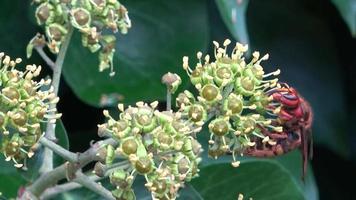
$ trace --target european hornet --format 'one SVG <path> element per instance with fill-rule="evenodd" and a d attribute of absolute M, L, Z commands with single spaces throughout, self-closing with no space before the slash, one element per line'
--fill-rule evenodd
<path fill-rule="evenodd" d="M 277 126 L 283 126 L 283 132 L 272 132 L 264 127 L 260 126 L 262 133 L 277 142 L 275 145 L 264 144 L 261 140 L 256 139 L 256 146 L 248 148 L 244 153 L 248 155 L 258 157 L 270 157 L 283 154 L 298 148 L 302 151 L 303 162 L 302 165 L 303 170 L 302 179 L 304 179 L 306 173 L 308 160 L 312 158 L 313 153 L 312 148 L 313 142 L 311 128 L 313 117 L 313 113 L 309 104 L 294 88 L 290 87 L 286 84 L 281 84 L 281 88 L 274 89 L 267 92 L 267 95 L 271 96 L 273 100 L 276 104 L 269 105 L 267 109 L 273 110 L 280 109 L 275 120 L 273 120 L 272 125 Z"/>

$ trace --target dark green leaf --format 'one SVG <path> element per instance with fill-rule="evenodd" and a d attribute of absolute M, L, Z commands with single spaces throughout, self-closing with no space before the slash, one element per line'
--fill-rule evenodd
<path fill-rule="evenodd" d="M 263 161 L 276 162 L 281 165 L 285 167 L 285 169 L 291 173 L 294 182 L 298 183 L 299 190 L 304 192 L 305 199 L 312 200 L 318 200 L 318 191 L 311 166 L 309 165 L 305 183 L 303 183 L 301 178 L 302 172 L 302 160 L 300 152 L 297 150 L 294 151 L 281 156 L 270 159 L 257 158 L 249 157 L 241 157 L 237 158 L 243 163 L 245 162 L 258 161 Z M 199 142 L 203 145 L 204 151 L 202 155 L 202 162 L 200 167 L 204 168 L 208 166 L 219 164 L 224 164 L 232 168 L 231 166 L 232 156 L 226 155 L 228 156 L 223 156 L 217 159 L 210 158 L 207 153 L 209 136 L 208 130 L 205 127 L 202 132 L 198 136 Z M 260 176 L 264 176 L 261 172 Z M 201 175 L 199 178 L 203 178 Z"/>
<path fill-rule="evenodd" d="M 195 57 L 196 52 L 200 50 L 204 51 L 207 42 L 208 32 L 206 8 L 206 1 L 192 0 L 183 0 L 175 1 L 156 0 L 152 1 L 122 1 L 123 4 L 128 7 L 129 13 L 133 26 L 127 35 L 118 35 L 117 48 L 114 60 L 116 75 L 110 78 L 108 70 L 102 73 L 98 73 L 98 59 L 96 54 L 92 54 L 86 49 L 81 46 L 79 35 L 75 34 L 64 64 L 64 77 L 77 96 L 86 103 L 97 106 L 113 106 L 117 101 L 130 102 L 141 100 L 149 101 L 154 100 L 163 100 L 166 91 L 161 82 L 161 76 L 165 73 L 169 71 L 180 74 L 185 74 L 182 68 L 182 57 L 186 55 Z M 185 81 L 187 76 L 181 76 Z"/>
<path fill-rule="evenodd" d="M 356 1 L 354 0 L 331 0 L 339 11 L 344 20 L 348 26 L 354 38 L 355 36 L 356 38 Z"/>
<path fill-rule="evenodd" d="M 291 174 L 286 169 L 276 162 L 258 160 L 255 160 L 242 163 L 239 168 L 234 168 L 226 164 L 215 164 L 202 168 L 200 172 L 200 178 L 192 180 L 192 184 L 196 190 L 200 193 L 205 200 L 221 199 L 222 198 L 226 200 L 236 200 L 239 194 L 244 194 L 245 199 L 254 198 L 252 199 L 277 200 L 283 200 L 287 199 L 300 200 L 304 199 L 303 193 L 295 182 Z"/>
<path fill-rule="evenodd" d="M 64 148 L 68 150 L 69 150 L 69 142 L 67 133 L 63 123 L 62 120 L 58 120 L 56 126 L 56 131 L 55 131 L 57 139 L 58 139 L 58 144 Z M 60 156 L 59 156 L 55 154 L 54 155 L 54 166 L 58 166 L 65 162 L 64 161 Z"/>
<path fill-rule="evenodd" d="M 241 43 L 245 44 L 249 44 L 249 38 L 245 15 L 246 17 L 246 12 L 249 2 L 249 0 L 215 0 L 215 1 L 220 12 L 220 14 L 224 22 L 231 33 L 234 37 L 236 39 Z"/>
<path fill-rule="evenodd" d="M 5 161 L 3 155 L 0 155 L 0 192 L 3 196 L 8 198 L 17 196 L 17 192 L 20 187 L 24 185 L 25 185 L 25 181 L 14 166 L 13 167 L 13 163 Z"/>

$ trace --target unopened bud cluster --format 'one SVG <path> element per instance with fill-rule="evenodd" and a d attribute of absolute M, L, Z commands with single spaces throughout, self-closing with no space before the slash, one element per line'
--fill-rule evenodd
<path fill-rule="evenodd" d="M 81 34 L 83 46 L 88 48 L 93 53 L 100 50 L 99 55 L 100 64 L 99 65 L 99 72 L 109 68 L 111 69 L 111 75 L 114 75 L 113 68 L 113 59 L 116 43 L 116 36 L 113 34 L 107 34 L 105 29 L 110 29 L 114 33 L 119 31 L 123 34 L 126 34 L 131 25 L 126 8 L 116 0 L 33 0 L 37 5 L 35 16 L 39 25 L 44 25 L 47 39 L 47 45 L 51 51 L 53 53 L 57 54 L 71 26 L 77 29 Z M 28 55 L 31 55 L 31 52 L 34 46 L 39 45 L 35 37 L 30 43 L 28 49 Z"/>
<path fill-rule="evenodd" d="M 24 163 L 27 158 L 31 158 L 34 154 L 35 147 L 39 139 L 42 135 L 41 122 L 47 122 L 55 123 L 56 119 L 60 117 L 60 114 L 56 114 L 56 109 L 50 110 L 50 104 L 56 104 L 59 99 L 53 92 L 53 88 L 46 90 L 40 90 L 42 86 L 46 86 L 50 85 L 51 81 L 42 79 L 38 82 L 34 81 L 33 78 L 38 76 L 41 70 L 41 66 L 27 65 L 24 72 L 16 70 L 15 66 L 21 62 L 21 59 L 12 60 L 9 56 L 4 55 L 4 53 L 0 53 L 0 146 L 1 153 L 5 156 L 6 161 L 13 161 L 18 168 L 25 167 Z"/>
<path fill-rule="evenodd" d="M 105 147 L 105 158 L 102 163 L 109 166 L 117 160 L 127 159 L 131 166 L 126 170 L 120 169 L 113 172 L 110 176 L 111 183 L 117 187 L 112 193 L 118 199 L 135 199 L 131 186 L 136 176 L 140 175 L 145 177 L 146 181 L 145 185 L 152 194 L 153 199 L 176 199 L 179 188 L 183 187 L 185 182 L 198 175 L 198 165 L 200 161 L 201 146 L 192 136 L 197 130 L 193 128 L 189 122 L 182 120 L 182 116 L 180 112 L 165 111 L 161 112 L 156 109 L 158 102 L 154 102 L 149 105 L 139 101 L 134 108 L 130 106 L 125 109 L 121 103 L 118 107 L 121 112 L 118 120 L 114 119 L 106 110 L 104 113 L 108 120 L 105 124 L 99 125 L 99 131 L 100 135 L 108 135 L 118 141 L 119 145 L 115 147 L 109 145 Z"/>
<path fill-rule="evenodd" d="M 209 156 L 216 158 L 225 154 L 233 154 L 232 166 L 238 166 L 240 162 L 236 160 L 236 154 L 243 154 L 244 150 L 248 148 L 262 148 L 266 145 L 274 145 L 277 143 L 264 134 L 265 130 L 276 133 L 282 132 L 282 128 L 276 121 L 276 117 L 279 111 L 278 105 L 274 105 L 273 99 L 267 92 L 279 87 L 278 79 L 273 77 L 279 75 L 279 70 L 266 74 L 260 62 L 268 59 L 268 54 L 261 57 L 259 52 L 254 52 L 252 58 L 249 62 L 245 60 L 244 53 L 248 50 L 247 45 L 243 45 L 237 42 L 233 48 L 231 54 L 228 54 L 228 45 L 232 42 L 226 39 L 222 46 L 215 42 L 214 60 L 211 61 L 209 54 L 204 57 L 201 52 L 196 53 L 199 61 L 194 68 L 190 68 L 188 62 L 188 57 L 183 57 L 183 67 L 187 72 L 191 81 L 200 94 L 196 98 L 191 92 L 187 91 L 178 95 L 176 102 L 177 106 L 182 114 L 182 118 L 190 121 L 196 129 L 201 128 L 210 119 L 208 127 L 212 137 L 209 141 Z"/>

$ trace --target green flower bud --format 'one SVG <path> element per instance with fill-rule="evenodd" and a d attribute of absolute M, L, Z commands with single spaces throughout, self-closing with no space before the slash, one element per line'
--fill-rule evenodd
<path fill-rule="evenodd" d="M 73 17 L 71 21 L 73 26 L 79 28 L 77 29 L 81 29 L 88 28 L 90 24 L 91 20 L 91 16 L 89 11 L 83 8 L 76 8 L 71 11 L 71 13 Z"/>
<path fill-rule="evenodd" d="M 238 94 L 241 94 L 245 96 L 250 96 L 254 94 L 255 88 L 255 84 L 253 79 L 249 77 L 240 77 L 236 79 L 235 85 L 235 89 Z"/>
<path fill-rule="evenodd" d="M 67 32 L 66 28 L 59 24 L 55 23 L 53 23 L 46 27 L 46 33 L 48 37 L 52 40 L 56 41 L 57 42 L 61 42 L 64 38 L 68 31 Z"/>
<path fill-rule="evenodd" d="M 222 118 L 218 118 L 210 122 L 209 127 L 210 132 L 217 136 L 223 136 L 229 133 L 231 126 L 228 120 Z"/>
<path fill-rule="evenodd" d="M 205 85 L 201 90 L 200 95 L 208 102 L 214 102 L 221 99 L 219 99 L 220 94 L 220 90 L 216 86 L 212 84 L 207 84 L 209 85 Z"/>
<path fill-rule="evenodd" d="M 110 180 L 111 184 L 112 184 L 122 189 L 126 189 L 126 188 L 130 187 L 131 184 L 127 181 L 127 177 L 129 176 L 128 172 L 127 172 L 122 169 L 117 169 L 119 170 L 115 170 L 110 176 Z"/>
<path fill-rule="evenodd" d="M 162 78 L 162 83 L 166 85 L 168 89 L 168 91 L 172 94 L 176 93 L 175 92 L 178 88 L 181 83 L 181 77 L 180 79 L 179 75 L 170 73 L 170 72 L 166 73 Z"/>
<path fill-rule="evenodd" d="M 231 113 L 229 114 L 236 115 L 241 114 L 241 113 L 243 110 L 243 97 L 241 95 L 237 95 L 232 93 L 224 100 L 223 108 L 226 113 Z"/>
<path fill-rule="evenodd" d="M 214 72 L 214 80 L 215 82 L 218 86 L 225 85 L 229 84 L 233 79 L 233 73 L 230 68 L 231 67 L 227 67 L 223 66 L 225 67 L 218 67 Z"/>
<path fill-rule="evenodd" d="M 49 24 L 53 22 L 54 18 L 54 7 L 49 3 L 43 3 L 37 7 L 35 14 L 37 22 L 40 25 L 45 23 Z"/>
<path fill-rule="evenodd" d="M 131 137 L 126 139 L 121 143 L 121 148 L 124 154 L 128 156 L 128 155 L 137 153 L 138 145 L 136 141 L 133 137 Z"/>
<path fill-rule="evenodd" d="M 152 131 L 157 125 L 157 120 L 153 113 L 153 109 L 147 106 L 145 106 L 143 107 L 138 108 L 138 111 L 135 115 L 134 113 L 133 122 L 134 126 L 146 133 Z"/>
<path fill-rule="evenodd" d="M 146 174 L 152 171 L 153 167 L 153 162 L 149 157 L 145 156 L 146 157 L 139 157 L 135 164 L 135 169 L 136 169 L 138 173 L 142 174 Z"/>
<path fill-rule="evenodd" d="M 207 117 L 206 111 L 205 110 L 203 106 L 198 104 L 194 104 L 188 107 L 188 116 L 190 120 L 196 123 L 199 122 L 205 121 Z"/>

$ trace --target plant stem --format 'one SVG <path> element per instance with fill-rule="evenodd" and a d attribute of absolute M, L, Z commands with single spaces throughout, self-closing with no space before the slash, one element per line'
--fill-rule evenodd
<path fill-rule="evenodd" d="M 53 69 L 52 84 L 54 91 L 55 95 L 58 95 L 59 86 L 62 69 L 63 64 L 68 47 L 69 46 L 73 31 L 73 28 L 70 26 L 67 34 L 65 38 L 61 47 Z M 48 148 L 45 148 L 44 152 L 44 156 L 43 163 L 39 171 L 42 173 L 45 173 L 52 170 L 53 168 L 53 151 Z M 53 141 L 56 139 L 55 132 L 55 128 L 56 124 L 52 123 L 48 123 L 47 126 L 45 137 Z M 49 109 L 53 109 L 56 108 L 56 104 L 52 104 Z"/>
<path fill-rule="evenodd" d="M 115 140 L 110 138 L 93 144 L 91 148 L 84 152 L 78 155 L 78 159 L 74 169 L 68 167 L 69 163 L 67 162 L 55 168 L 54 169 L 43 174 L 31 185 L 27 187 L 23 196 L 18 198 L 18 199 L 22 200 L 26 200 L 23 197 L 29 194 L 38 197 L 48 188 L 55 185 L 59 181 L 67 177 L 68 174 L 76 173 L 75 172 L 85 166 L 90 162 L 100 160 L 97 154 L 100 149 L 105 145 L 109 144 L 114 146 L 118 143 Z"/>
<path fill-rule="evenodd" d="M 40 197 L 41 200 L 51 199 L 52 198 L 61 193 L 76 189 L 82 187 L 82 185 L 76 182 L 75 178 L 72 182 L 70 182 L 59 185 L 54 186 L 50 188 L 46 189 Z M 93 181 L 99 181 L 107 177 L 114 171 L 118 169 L 125 169 L 129 167 L 130 165 L 129 161 L 127 160 L 126 160 L 116 163 L 115 163 L 107 167 L 107 169 L 105 169 L 105 173 L 104 177 L 100 177 L 95 175 L 88 176 L 89 179 Z"/>
<path fill-rule="evenodd" d="M 171 98 L 172 100 L 172 95 L 167 85 L 167 89 L 166 104 L 166 110 L 169 111 L 171 110 L 171 100 L 172 102 Z"/>
<path fill-rule="evenodd" d="M 112 195 L 110 191 L 109 191 L 101 185 L 92 180 L 81 172 L 79 170 L 76 174 L 76 178 L 77 177 L 74 181 L 80 184 L 94 192 L 100 195 L 106 199 L 111 200 L 115 200 L 115 199 Z"/>
<path fill-rule="evenodd" d="M 66 160 L 70 162 L 77 162 L 78 158 L 78 155 L 69 151 L 65 149 L 59 145 L 55 143 L 50 140 L 49 140 L 45 137 L 41 137 L 41 139 L 39 141 L 41 144 L 50 149 L 54 152 L 59 155 Z"/>
<path fill-rule="evenodd" d="M 54 70 L 55 66 L 55 64 L 47 55 L 44 51 L 43 48 L 43 46 L 39 46 L 35 47 L 35 49 L 41 57 L 52 70 Z"/>

